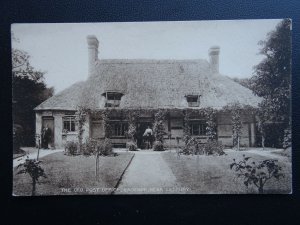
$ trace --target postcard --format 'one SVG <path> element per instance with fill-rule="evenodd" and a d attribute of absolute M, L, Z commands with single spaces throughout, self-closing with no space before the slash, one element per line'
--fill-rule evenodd
<path fill-rule="evenodd" d="M 12 48 L 13 136 L 13 196 L 86 195 L 188 194 L 292 194 L 291 91 L 291 43 L 292 21 L 288 19 L 267 19 L 261 20 L 178 21 L 160 22 L 78 23 L 53 23 L 11 24 Z"/>

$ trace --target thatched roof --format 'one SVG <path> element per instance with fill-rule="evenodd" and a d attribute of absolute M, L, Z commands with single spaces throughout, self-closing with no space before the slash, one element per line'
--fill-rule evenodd
<path fill-rule="evenodd" d="M 35 110 L 75 110 L 77 105 L 79 104 L 79 98 L 80 100 L 82 94 L 85 87 L 85 82 L 77 82 L 66 89 L 53 96 L 42 103 L 35 108 Z"/>
<path fill-rule="evenodd" d="M 96 67 L 96 73 L 85 82 L 76 84 L 47 100 L 35 109 L 37 110 L 46 109 L 75 109 L 77 105 L 83 105 L 92 109 L 103 109 L 105 106 L 105 98 L 102 94 L 106 91 L 118 91 L 124 94 L 121 100 L 120 108 L 187 108 L 188 106 L 185 96 L 191 94 L 195 94 L 200 95 L 200 106 L 196 108 L 205 108 L 210 107 L 218 109 L 232 103 L 238 102 L 244 105 L 256 106 L 260 102 L 260 98 L 254 95 L 252 91 L 231 80 L 230 78 L 219 74 L 214 74 L 211 70 L 209 63 L 205 60 L 133 60 L 98 60 Z"/>

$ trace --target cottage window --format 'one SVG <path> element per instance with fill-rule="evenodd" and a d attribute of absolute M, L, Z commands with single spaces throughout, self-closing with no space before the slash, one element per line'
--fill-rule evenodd
<path fill-rule="evenodd" d="M 103 93 L 103 95 L 106 99 L 105 107 L 119 107 L 121 99 L 123 95 L 122 93 L 118 92 L 107 92 Z"/>
<path fill-rule="evenodd" d="M 196 121 L 194 122 L 190 122 L 190 131 L 191 135 L 198 136 L 202 136 L 206 135 L 206 125 L 205 121 Z"/>
<path fill-rule="evenodd" d="M 128 123 L 126 122 L 112 122 L 114 123 L 110 123 L 112 134 L 112 136 L 119 137 L 124 137 L 125 135 L 128 130 Z"/>
<path fill-rule="evenodd" d="M 198 107 L 200 104 L 200 100 L 199 95 L 188 95 L 184 96 L 186 97 L 188 104 L 189 107 Z"/>
<path fill-rule="evenodd" d="M 64 117 L 63 118 L 63 130 L 69 132 L 74 132 L 75 130 L 75 116 L 66 116 Z"/>

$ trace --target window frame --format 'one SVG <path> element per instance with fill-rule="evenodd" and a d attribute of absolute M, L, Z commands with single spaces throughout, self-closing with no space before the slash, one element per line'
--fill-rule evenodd
<path fill-rule="evenodd" d="M 109 124 L 111 128 L 111 137 L 115 138 L 120 137 L 118 138 L 122 137 L 122 138 L 126 137 L 126 132 L 128 131 L 128 127 L 129 125 L 127 121 L 110 121 Z M 117 127 L 115 126 L 121 126 L 119 127 L 115 128 Z M 116 131 L 117 128 L 117 133 Z"/>
<path fill-rule="evenodd" d="M 75 131 L 77 131 L 76 127 L 76 123 L 75 116 L 69 115 L 65 115 L 64 117 L 63 115 L 62 121 L 63 129 L 63 133 L 77 132 Z M 70 123 L 66 126 L 68 127 L 66 130 L 65 123 Z M 74 124 L 72 127 L 72 123 Z M 72 129 L 73 128 L 75 129 Z"/>
<path fill-rule="evenodd" d="M 200 95 L 192 94 L 188 94 L 190 95 L 185 95 L 186 100 L 188 104 L 188 107 L 199 107 L 200 105 Z"/>
<path fill-rule="evenodd" d="M 189 121 L 190 133 L 191 136 L 207 136 L 206 134 L 206 130 L 207 126 L 206 121 L 202 120 L 197 120 L 193 121 Z M 194 126 L 198 126 L 198 134 L 195 134 L 194 130 Z"/>
<path fill-rule="evenodd" d="M 123 93 L 116 91 L 107 91 L 102 94 L 105 98 L 105 107 L 109 107 L 107 108 L 114 107 L 119 107 L 120 105 L 121 99 L 123 95 Z"/>

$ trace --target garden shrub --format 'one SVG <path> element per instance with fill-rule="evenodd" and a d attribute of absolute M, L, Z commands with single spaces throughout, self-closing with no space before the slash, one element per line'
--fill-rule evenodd
<path fill-rule="evenodd" d="M 205 143 L 202 143 L 193 137 L 186 135 L 183 139 L 185 143 L 185 145 L 183 149 L 183 154 L 189 155 L 192 154 L 197 154 L 216 155 L 221 155 L 225 154 L 224 150 L 224 146 L 216 140 L 209 140 Z"/>
<path fill-rule="evenodd" d="M 32 182 L 32 196 L 36 195 L 36 183 L 40 182 L 39 181 L 39 178 L 42 177 L 47 178 L 46 174 L 45 174 L 44 170 L 40 165 L 41 161 L 38 161 L 34 159 L 29 159 L 27 158 L 24 163 L 19 164 L 17 167 L 18 168 L 22 167 L 23 169 L 20 170 L 16 173 L 19 174 L 26 174 L 26 173 L 30 175 Z"/>
<path fill-rule="evenodd" d="M 225 154 L 224 150 L 224 146 L 216 140 L 208 140 L 207 143 L 203 144 L 203 150 L 205 154 L 210 155 L 223 155 Z"/>
<path fill-rule="evenodd" d="M 283 148 L 286 149 L 292 146 L 292 138 L 291 129 L 289 128 L 290 129 L 286 129 L 285 128 L 284 133 Z"/>
<path fill-rule="evenodd" d="M 97 146 L 97 140 L 94 140 L 90 138 L 88 140 L 87 138 L 85 142 L 82 146 L 82 154 L 88 156 L 95 154 Z"/>
<path fill-rule="evenodd" d="M 126 148 L 130 151 L 137 151 L 137 146 L 135 142 L 131 141 L 126 143 Z"/>
<path fill-rule="evenodd" d="M 15 153 L 19 153 L 20 151 L 21 143 L 22 145 L 23 130 L 22 126 L 15 124 L 13 124 L 13 152 Z"/>
<path fill-rule="evenodd" d="M 280 178 L 280 177 L 284 177 L 281 166 L 278 165 L 278 160 L 268 159 L 258 162 L 253 161 L 255 160 L 251 160 L 250 161 L 251 157 L 247 157 L 243 154 L 243 159 L 239 161 L 233 159 L 233 163 L 230 164 L 230 169 L 232 169 L 237 173 L 237 177 L 242 178 L 243 183 L 247 187 L 251 185 L 256 186 L 259 194 L 263 194 L 264 192 L 264 187 L 265 183 L 269 181 L 270 179 L 275 178 L 278 182 Z"/>
<path fill-rule="evenodd" d="M 156 151 L 164 151 L 164 147 L 162 142 L 160 141 L 155 141 L 153 145 L 153 150 Z"/>
<path fill-rule="evenodd" d="M 104 140 L 98 142 L 97 145 L 97 151 L 99 155 L 106 156 L 113 154 L 113 149 L 111 141 L 109 138 L 105 138 Z"/>
<path fill-rule="evenodd" d="M 71 156 L 77 155 L 77 151 L 78 143 L 73 141 L 67 141 L 65 147 L 65 151 L 67 155 L 73 155 Z"/>

